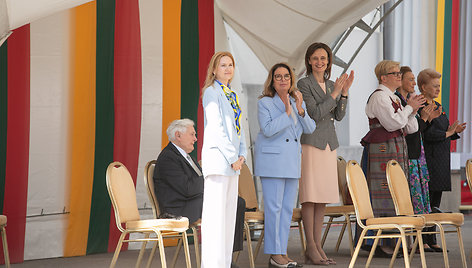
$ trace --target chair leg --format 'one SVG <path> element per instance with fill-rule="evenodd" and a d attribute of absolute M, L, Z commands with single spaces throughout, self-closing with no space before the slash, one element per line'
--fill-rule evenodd
<path fill-rule="evenodd" d="M 409 261 L 411 265 L 411 263 L 414 255 L 415 255 L 417 247 L 418 247 L 419 243 L 418 235 L 416 233 L 416 239 L 415 237 L 414 242 L 411 249 L 411 253 L 409 255 Z"/>
<path fill-rule="evenodd" d="M 340 251 L 339 250 L 340 244 L 342 240 L 346 228 L 348 223 L 348 219 L 344 213 L 345 220 L 343 224 L 342 228 L 338 237 L 338 238 L 335 248 L 336 252 Z"/>
<path fill-rule="evenodd" d="M 174 254 L 172 262 L 171 267 L 174 268 L 179 254 L 182 246 L 182 238 L 179 238 L 178 243 L 176 247 L 176 250 Z"/>
<path fill-rule="evenodd" d="M 410 268 L 410 264 L 408 256 L 408 247 L 404 230 L 402 229 L 400 229 L 402 245 L 403 249 L 404 259 L 405 264 L 405 268 Z"/>
<path fill-rule="evenodd" d="M 396 245 L 394 249 L 394 251 L 392 255 L 391 262 L 390 260 L 389 268 L 392 268 L 396 259 L 400 246 L 401 242 L 401 239 L 399 238 L 398 237 Z M 407 258 L 407 256 L 404 256 L 404 258 Z"/>
<path fill-rule="evenodd" d="M 7 268 L 10 268 L 10 263 L 8 247 L 7 243 L 6 230 L 4 226 L 2 226 L 0 231 L 1 233 L 3 247 L 4 253 L 5 264 Z"/>
<path fill-rule="evenodd" d="M 191 262 L 190 258 L 189 247 L 188 243 L 187 234 L 186 232 L 182 232 L 182 239 L 181 239 L 183 242 L 184 251 L 186 264 L 186 268 L 191 268 Z"/>
<path fill-rule="evenodd" d="M 351 258 L 351 260 L 349 264 L 349 268 L 353 268 L 355 264 L 357 258 L 363 241 L 366 233 L 367 231 L 367 229 L 363 229 L 359 238 L 357 245 L 353 254 Z"/>
<path fill-rule="evenodd" d="M 445 238 L 444 229 L 442 225 L 440 224 L 435 223 L 436 225 L 439 229 L 439 231 L 441 239 L 441 244 L 443 249 L 444 267 L 448 268 L 450 267 L 449 264 L 448 258 L 447 247 Z"/>
<path fill-rule="evenodd" d="M 456 230 L 458 238 L 459 245 L 461 253 L 461 256 L 463 268 L 466 268 L 467 266 L 466 258 L 464 248 L 462 237 L 461 231 L 461 227 L 460 226 L 456 226 Z"/>
<path fill-rule="evenodd" d="M 142 260 L 147 243 L 147 241 L 144 241 L 142 244 L 141 248 L 139 252 L 138 258 L 136 264 L 135 268 L 139 268 Z M 150 234 L 148 233 L 145 234 L 145 239 L 149 238 Z"/>
<path fill-rule="evenodd" d="M 166 260 L 165 255 L 163 240 L 162 234 L 161 234 L 160 230 L 156 229 L 154 229 L 155 234 L 156 233 L 158 241 L 158 245 L 160 254 L 161 264 L 162 268 L 167 268 Z"/>
<path fill-rule="evenodd" d="M 253 255 L 252 243 L 251 238 L 250 229 L 248 224 L 245 220 L 244 225 L 244 226 L 246 238 L 247 243 L 249 260 L 250 268 L 254 268 L 255 266 L 255 258 Z"/>
<path fill-rule="evenodd" d="M 324 247 L 324 244 L 326 240 L 328 232 L 329 232 L 330 228 L 334 218 L 333 216 L 329 216 L 329 220 L 328 223 L 326 223 L 325 231 L 324 231 L 321 243 L 321 246 Z"/>
<path fill-rule="evenodd" d="M 261 232 L 258 242 L 256 246 L 256 249 L 254 257 L 254 261 L 256 260 L 262 244 L 265 234 L 264 228 Z"/>
<path fill-rule="evenodd" d="M 196 267 L 199 268 L 200 268 L 201 264 L 200 255 L 199 246 L 198 231 L 196 227 L 192 227 L 192 231 L 194 240 L 195 256 L 196 262 Z"/>
<path fill-rule="evenodd" d="M 379 238 L 378 236 L 380 236 L 382 232 L 382 231 L 380 228 L 377 232 L 376 237 L 374 240 L 370 253 L 368 259 L 366 263 L 366 267 L 369 267 L 370 263 L 372 259 L 376 248 L 378 244 Z"/>
<path fill-rule="evenodd" d="M 115 250 L 114 257 L 113 255 L 112 261 L 110 265 L 110 268 L 114 268 L 120 252 L 122 246 L 123 240 L 127 233 L 128 232 L 122 232 L 122 234 L 121 234 Z"/>
<path fill-rule="evenodd" d="M 417 232 L 417 236 L 418 246 L 420 250 L 420 255 L 422 266 L 422 268 L 426 268 L 427 266 L 425 258 L 425 256 L 423 244 L 422 233 L 422 229 L 418 229 Z M 416 252 L 412 250 L 411 254 L 414 255 L 414 252 Z"/>
<path fill-rule="evenodd" d="M 153 260 L 155 253 L 159 243 L 157 242 L 159 241 L 156 241 L 151 250 L 151 253 L 150 253 L 146 267 L 149 268 L 151 267 L 151 264 Z"/>
<path fill-rule="evenodd" d="M 352 227 L 350 215 L 346 215 L 348 216 L 348 226 L 347 224 L 348 229 L 349 241 L 350 246 L 350 250 L 351 256 L 353 255 L 354 251 L 354 244 L 353 240 Z"/>
<path fill-rule="evenodd" d="M 298 223 L 299 230 L 301 243 L 302 250 L 301 251 L 301 255 L 303 256 L 305 255 L 306 247 L 306 241 L 304 235 L 304 228 L 303 224 L 301 220 L 299 220 Z"/>

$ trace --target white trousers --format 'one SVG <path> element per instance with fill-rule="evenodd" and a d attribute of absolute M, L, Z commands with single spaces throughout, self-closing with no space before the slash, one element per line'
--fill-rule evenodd
<path fill-rule="evenodd" d="M 238 176 L 209 175 L 205 178 L 204 189 L 204 194 L 201 229 L 202 241 L 202 268 L 230 268 L 231 264 L 237 206 L 238 186 Z"/>

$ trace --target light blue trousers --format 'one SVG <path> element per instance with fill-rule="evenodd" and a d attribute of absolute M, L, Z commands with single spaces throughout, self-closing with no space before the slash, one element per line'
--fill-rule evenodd
<path fill-rule="evenodd" d="M 290 178 L 275 178 L 261 177 L 263 192 L 265 221 L 264 252 L 266 254 L 286 254 L 291 221 L 297 192 L 298 179 Z"/>

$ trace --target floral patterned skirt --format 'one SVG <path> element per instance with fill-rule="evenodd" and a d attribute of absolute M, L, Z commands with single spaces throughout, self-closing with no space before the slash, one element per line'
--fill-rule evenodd
<path fill-rule="evenodd" d="M 430 180 L 427 166 L 423 147 L 422 140 L 421 143 L 421 153 L 419 159 L 409 159 L 409 179 L 410 193 L 415 214 L 427 214 L 431 212 L 429 196 L 429 180 Z"/>

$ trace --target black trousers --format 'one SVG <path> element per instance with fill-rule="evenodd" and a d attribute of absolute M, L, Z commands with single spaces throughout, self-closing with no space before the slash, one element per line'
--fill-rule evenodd
<path fill-rule="evenodd" d="M 439 208 L 440 206 L 443 191 L 430 191 L 429 194 L 430 200 L 430 204 L 431 208 L 435 207 Z M 423 243 L 425 244 L 432 245 L 437 245 L 436 234 L 425 234 L 421 237 L 423 237 Z M 423 232 L 432 232 L 436 231 L 436 226 L 431 226 L 433 227 L 427 227 L 423 229 Z"/>
<path fill-rule="evenodd" d="M 242 197 L 238 196 L 237 209 L 236 215 L 235 230 L 233 248 L 233 252 L 239 251 L 243 250 L 243 244 L 244 226 L 244 222 L 246 206 L 245 200 Z"/>

